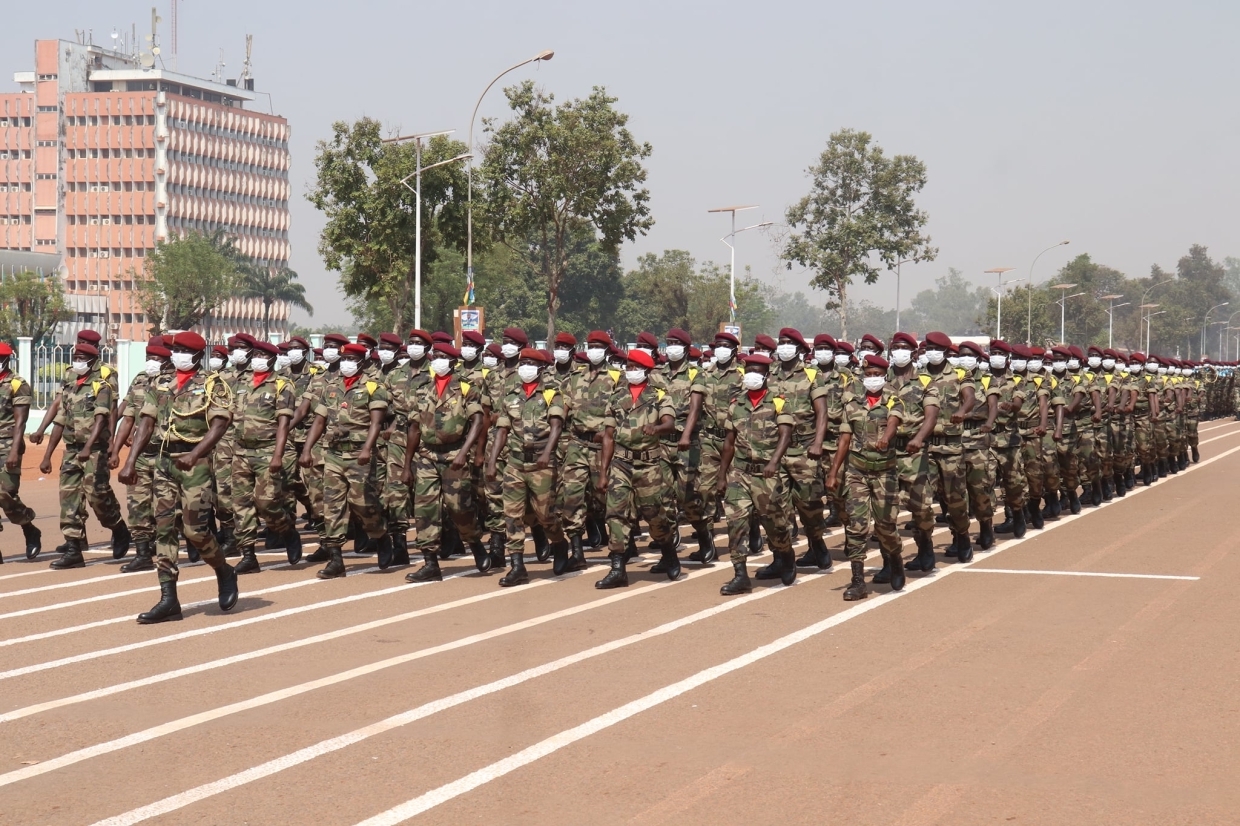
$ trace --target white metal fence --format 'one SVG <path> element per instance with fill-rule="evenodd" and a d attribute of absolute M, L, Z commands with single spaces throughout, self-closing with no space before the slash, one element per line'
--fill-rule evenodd
<path fill-rule="evenodd" d="M 32 409 L 46 409 L 51 403 L 69 372 L 73 345 L 33 345 L 30 349 L 30 370 L 26 370 L 24 365 L 20 363 L 21 347 L 15 354 L 12 371 L 28 377 L 33 393 Z M 100 352 L 100 364 L 115 364 L 115 354 L 112 347 L 104 346 Z"/>

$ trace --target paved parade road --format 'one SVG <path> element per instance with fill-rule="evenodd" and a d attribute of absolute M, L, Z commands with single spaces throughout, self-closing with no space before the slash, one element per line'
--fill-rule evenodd
<path fill-rule="evenodd" d="M 468 558 L 449 561 L 444 583 L 408 586 L 402 568 L 378 573 L 373 558 L 353 557 L 346 580 L 316 581 L 313 566 L 275 567 L 283 552 L 259 557 L 270 569 L 241 578 L 242 599 L 228 616 L 216 609 L 214 579 L 205 565 L 185 566 L 181 580 L 184 621 L 140 627 L 132 619 L 159 595 L 153 573 L 122 575 L 106 552 L 84 569 L 58 572 L 25 561 L 12 525 L 0 540 L 0 822 L 7 824 L 381 824 L 401 822 L 511 824 L 975 824 L 1235 824 L 1240 810 L 1240 757 L 1235 734 L 1240 705 L 1240 561 L 1235 481 L 1240 471 L 1240 422 L 1203 422 L 1200 465 L 1102 507 L 1062 518 L 960 566 L 942 558 L 949 532 L 934 535 L 941 565 L 933 576 L 913 575 L 899 596 L 879 585 L 864 603 L 845 603 L 840 529 L 827 539 L 837 565 L 830 575 L 803 574 L 792 589 L 758 583 L 752 596 L 724 599 L 717 594 L 732 568 L 689 566 L 679 583 L 643 571 L 658 558 L 648 553 L 628 589 L 601 593 L 592 586 L 605 570 L 601 551 L 588 572 L 552 580 L 548 564 L 531 566 L 532 585 L 500 590 L 497 574 L 478 576 Z M 22 493 L 39 514 L 47 551 L 57 543 L 55 481 L 28 470 Z"/>

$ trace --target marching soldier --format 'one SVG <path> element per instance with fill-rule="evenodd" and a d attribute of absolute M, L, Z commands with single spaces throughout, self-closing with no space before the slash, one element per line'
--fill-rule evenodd
<path fill-rule="evenodd" d="M 380 443 L 380 456 L 384 463 L 379 468 L 380 498 L 383 504 L 389 534 L 393 540 L 393 564 L 409 564 L 408 535 L 410 512 L 411 491 L 404 481 L 404 470 L 406 466 L 407 436 L 413 395 L 406 397 L 406 393 L 416 393 L 421 381 L 410 387 L 409 380 L 415 370 L 425 372 L 425 361 L 416 367 L 412 358 L 402 366 L 396 356 L 407 346 L 397 333 L 384 332 L 379 337 L 377 350 L 378 368 L 371 377 L 383 382 L 387 389 L 392 403 L 387 412 L 386 428 Z"/>
<path fill-rule="evenodd" d="M 889 349 L 891 360 L 891 374 L 888 380 L 905 412 L 894 440 L 898 452 L 897 471 L 899 489 L 907 495 L 908 506 L 914 526 L 913 532 L 918 553 L 907 569 L 929 572 L 934 570 L 936 562 L 931 534 L 935 525 L 933 506 L 934 489 L 931 483 L 928 443 L 938 421 L 940 401 L 937 387 L 929 374 L 918 373 L 914 365 L 913 353 L 920 347 L 916 339 L 909 333 L 898 332 L 892 337 Z M 877 584 L 889 584 L 891 580 L 891 564 L 885 558 L 883 568 L 870 580 Z"/>
<path fill-rule="evenodd" d="M 510 383 L 516 375 L 521 349 L 528 346 L 528 336 L 520 328 L 510 327 L 503 331 L 496 365 L 491 368 L 483 383 L 481 399 L 486 417 L 486 444 L 491 445 L 498 436 L 497 421 Z M 503 509 L 503 497 L 502 482 L 507 456 L 502 451 L 496 455 L 496 471 L 493 477 L 484 478 L 486 507 L 485 526 L 489 534 L 489 549 L 494 567 L 502 567 L 505 563 L 505 544 L 506 527 Z"/>
<path fill-rule="evenodd" d="M 290 437 L 293 457 L 292 466 L 292 475 L 289 480 L 289 486 L 298 502 L 302 504 L 306 512 L 307 526 L 314 531 L 321 531 L 321 500 L 316 502 L 300 465 L 296 460 L 304 446 L 309 426 L 308 416 L 303 416 L 297 425 L 290 427 Z M 289 340 L 289 347 L 286 352 L 289 360 L 288 376 L 292 382 L 297 407 L 299 409 L 309 390 L 315 374 L 311 364 L 312 350 L 308 341 L 301 337 L 294 337 Z"/>
<path fill-rule="evenodd" d="M 555 338 L 553 354 L 554 368 L 546 372 L 546 379 L 562 393 L 567 394 L 568 386 L 578 369 L 573 357 L 578 340 L 569 332 L 558 332 Z"/>
<path fill-rule="evenodd" d="M 927 358 L 927 370 L 940 400 L 940 410 L 930 442 L 928 453 L 931 481 L 939 492 L 953 536 L 953 543 L 945 555 L 956 556 L 962 562 L 971 561 L 973 553 L 971 538 L 969 533 L 968 492 L 962 445 L 963 423 L 973 410 L 976 395 L 971 384 L 961 381 L 960 376 L 946 359 L 953 343 L 941 332 L 927 333 L 922 345 Z M 921 557 L 908 565 L 908 570 L 921 570 L 915 566 Z"/>
<path fill-rule="evenodd" d="M 229 429 L 211 454 L 211 460 L 216 489 L 216 509 L 215 516 L 218 523 L 218 536 L 223 554 L 227 557 L 238 555 L 235 533 L 236 524 L 232 490 L 232 466 L 235 455 L 236 427 L 235 419 Z M 219 375 L 228 385 L 230 393 L 234 397 L 244 382 L 248 381 L 248 367 L 255 338 L 243 333 L 230 337 L 227 342 L 229 350 L 228 363 Z"/>
<path fill-rule="evenodd" d="M 956 370 L 965 391 L 972 391 L 977 400 L 969 415 L 965 416 L 961 440 L 962 455 L 970 514 L 979 521 L 979 547 L 988 551 L 994 544 L 993 522 L 995 475 L 994 460 L 990 450 L 990 437 L 998 412 L 999 387 L 989 375 L 980 375 L 977 370 L 978 363 L 987 357 L 980 346 L 970 340 L 958 345 L 959 358 Z"/>
<path fill-rule="evenodd" d="M 136 437 L 119 479 L 128 486 L 136 483 L 136 462 L 153 439 L 160 446 L 154 475 L 157 548 L 156 564 L 161 592 L 160 602 L 136 619 L 144 625 L 182 618 L 176 585 L 179 574 L 178 557 L 181 530 L 188 545 L 197 548 L 202 560 L 215 570 L 219 606 L 224 612 L 233 608 L 238 598 L 237 575 L 227 562 L 207 524 L 215 504 L 209 455 L 230 425 L 230 390 L 219 377 L 202 372 L 206 343 L 198 333 L 181 332 L 168 339 L 175 374 L 159 377 L 146 393 Z"/>
<path fill-rule="evenodd" d="M 570 544 L 570 559 L 565 571 L 583 570 L 585 566 L 583 534 L 589 537 L 593 548 L 605 543 L 605 503 L 597 494 L 604 423 L 611 395 L 617 386 L 606 367 L 606 357 L 612 342 L 607 333 L 596 330 L 588 334 L 586 344 L 587 366 L 575 373 L 566 390 L 569 418 L 565 458 L 560 477 L 560 510 L 564 520 L 564 529 Z"/>
<path fill-rule="evenodd" d="M 1004 341 L 993 339 L 990 343 L 989 366 L 991 385 L 998 388 L 997 413 L 991 435 L 992 451 L 997 460 L 997 475 L 1004 492 L 1004 502 L 1009 515 L 1003 524 L 992 527 L 995 533 L 1012 533 L 1015 538 L 1022 538 L 1026 533 L 1025 506 L 1028 488 L 1024 465 L 1019 420 L 1028 391 L 1026 378 L 1009 373 L 1009 361 L 1015 349 Z"/>
<path fill-rule="evenodd" d="M 317 371 L 311 378 L 308 388 L 303 394 L 292 422 L 292 428 L 296 429 L 304 424 L 313 426 L 316 410 L 329 382 L 339 376 L 340 348 L 350 343 L 348 338 L 338 333 L 324 335 L 324 348 L 314 350 Z M 305 451 L 309 436 L 307 429 L 302 443 L 303 447 L 298 460 L 317 514 L 323 521 L 324 491 L 325 444 L 322 439 L 310 447 L 312 462 L 309 468 L 301 464 L 300 457 Z M 329 550 L 320 542 L 319 548 L 305 559 L 309 563 L 316 564 L 330 561 Z M 326 526 L 324 522 L 318 526 L 321 539 Z"/>
<path fill-rule="evenodd" d="M 13 523 L 21 526 L 24 536 L 26 557 L 33 560 L 41 551 L 41 531 L 33 525 L 34 511 L 23 503 L 20 497 L 21 462 L 25 441 L 24 433 L 33 391 L 22 377 L 13 375 L 11 371 L 12 350 L 9 344 L 0 342 L 0 453 L 5 459 L 4 467 L 0 471 L 0 507 Z"/>
<path fill-rule="evenodd" d="M 1012 425 L 1021 438 L 1021 452 L 1027 487 L 1026 502 L 1026 523 L 1039 530 L 1045 527 L 1041 508 L 1041 500 L 1044 492 L 1045 468 L 1042 443 L 1048 428 L 1050 412 L 1050 393 L 1049 380 L 1039 372 L 1035 373 L 1029 369 L 1031 350 L 1023 345 L 1013 345 L 1009 366 L 1012 375 L 1021 379 L 1025 387 L 1025 397 Z"/>
<path fill-rule="evenodd" d="M 713 549 L 713 535 L 704 500 L 699 487 L 699 470 L 701 454 L 700 433 L 687 428 L 689 411 L 694 387 L 701 387 L 697 382 L 701 370 L 689 364 L 690 334 L 683 329 L 674 328 L 668 331 L 665 339 L 668 362 L 661 374 L 661 386 L 666 392 L 668 401 L 676 412 L 675 430 L 664 439 L 664 448 L 672 473 L 673 492 L 678 510 L 673 519 L 673 529 L 678 532 L 678 514 L 682 513 L 694 531 L 700 557 L 705 557 L 709 549 Z M 660 564 L 651 569 L 655 573 L 665 573 Z M 679 450 L 679 443 L 688 440 L 687 450 Z"/>

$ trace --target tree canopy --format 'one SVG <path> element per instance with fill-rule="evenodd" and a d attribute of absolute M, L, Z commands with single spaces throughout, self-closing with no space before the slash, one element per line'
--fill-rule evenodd
<path fill-rule="evenodd" d="M 158 242 L 155 248 L 146 258 L 146 278 L 139 280 L 138 300 L 151 323 L 152 336 L 165 330 L 187 330 L 197 325 L 227 298 L 234 295 L 238 276 L 236 251 L 231 243 L 221 232 L 210 236 L 195 231 Z"/>
<path fill-rule="evenodd" d="M 31 271 L 23 271 L 0 279 L 0 339 L 13 342 L 19 337 L 27 336 L 38 342 L 52 333 L 59 322 L 70 319 L 73 315 L 64 298 L 63 286 L 57 276 L 51 275 L 45 277 Z"/>

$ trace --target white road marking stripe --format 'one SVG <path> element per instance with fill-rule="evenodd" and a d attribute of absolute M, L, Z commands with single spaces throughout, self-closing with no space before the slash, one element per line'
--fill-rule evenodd
<path fill-rule="evenodd" d="M 1236 430 L 1208 439 L 1199 442 L 1199 445 L 1204 445 L 1221 439 L 1240 434 L 1240 430 Z"/>
<path fill-rule="evenodd" d="M 970 572 L 1008 574 L 1046 575 L 1057 576 L 1146 579 L 1155 580 L 1173 580 L 1198 581 L 1200 577 L 1192 576 L 1162 575 L 1073 571 L 1047 570 L 999 569 L 969 567 L 965 569 Z"/>

